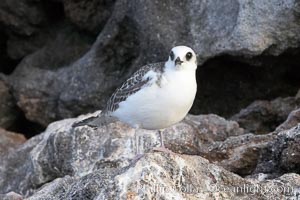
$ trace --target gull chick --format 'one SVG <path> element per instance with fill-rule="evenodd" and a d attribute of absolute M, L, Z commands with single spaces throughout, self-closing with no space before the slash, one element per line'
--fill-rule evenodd
<path fill-rule="evenodd" d="M 180 121 L 186 116 L 194 101 L 197 89 L 196 77 L 197 61 L 195 52 L 190 48 L 186 46 L 177 46 L 171 49 L 167 62 L 163 62 L 145 65 L 138 70 L 117 89 L 112 95 L 108 101 L 106 107 L 100 115 L 114 117 L 130 125 L 136 129 L 141 128 L 151 130 L 159 130 L 161 142 L 160 150 L 166 150 L 163 143 L 162 130 Z M 98 116 L 94 119 L 81 122 L 74 126 L 83 125 L 97 126 Z M 136 148 L 139 145 L 136 141 Z"/>

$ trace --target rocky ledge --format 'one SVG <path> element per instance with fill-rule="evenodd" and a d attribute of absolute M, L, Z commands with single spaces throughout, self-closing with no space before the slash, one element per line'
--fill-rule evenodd
<path fill-rule="evenodd" d="M 18 198 L 18 194 L 29 200 L 46 199 L 157 199 L 248 199 L 296 198 L 299 196 L 300 184 L 300 150 L 299 146 L 300 136 L 299 111 L 295 109 L 277 131 L 262 135 L 252 134 L 240 127 L 237 122 L 226 120 L 216 115 L 189 115 L 181 122 L 167 129 L 163 133 L 165 137 L 165 146 L 175 153 L 154 152 L 152 148 L 161 144 L 158 131 L 137 130 L 138 143 L 136 143 L 134 129 L 119 121 L 114 121 L 97 129 L 84 126 L 73 128 L 71 124 L 90 116 L 96 115 L 100 112 L 76 118 L 68 119 L 51 123 L 44 132 L 32 138 L 16 150 L 5 154 L 0 166 L 0 193 L 5 194 L 5 198 Z M 144 155 L 139 159 L 135 159 L 136 144 Z"/>
<path fill-rule="evenodd" d="M 300 199 L 300 185 L 299 177 L 300 169 L 300 109 L 300 92 L 295 96 L 300 86 L 300 0 L 250 0 L 206 1 L 192 0 L 188 1 L 88 0 L 0 0 L 0 128 L 0 166 L 0 199 L 73 199 L 227 199 Z M 199 65 L 197 71 L 198 90 L 191 113 L 181 122 L 164 131 L 165 144 L 174 154 L 152 151 L 153 147 L 160 145 L 159 133 L 155 131 L 137 130 L 138 144 L 135 139 L 135 130 L 118 121 L 93 129 L 86 126 L 72 128 L 72 124 L 97 113 L 73 118 L 81 114 L 101 110 L 114 89 L 142 65 L 166 60 L 169 50 L 174 46 L 183 44 L 192 47 L 198 55 Z M 139 159 L 135 159 L 136 146 L 145 154 Z M 14 132 L 21 132 L 28 140 Z"/>

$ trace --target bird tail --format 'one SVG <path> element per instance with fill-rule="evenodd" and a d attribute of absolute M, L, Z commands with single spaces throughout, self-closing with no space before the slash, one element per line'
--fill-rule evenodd
<path fill-rule="evenodd" d="M 100 114 L 100 115 L 87 118 L 81 121 L 77 122 L 75 122 L 72 126 L 73 128 L 81 126 L 86 126 L 84 125 L 94 128 L 99 127 L 105 125 L 107 123 L 106 116 Z"/>

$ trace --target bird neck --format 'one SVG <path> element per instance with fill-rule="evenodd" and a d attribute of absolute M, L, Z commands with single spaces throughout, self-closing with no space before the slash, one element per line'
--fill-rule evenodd
<path fill-rule="evenodd" d="M 197 69 L 197 65 L 195 64 L 187 63 L 183 63 L 179 66 L 175 66 L 174 63 L 175 62 L 168 61 L 166 62 L 165 63 L 165 70 L 163 71 L 170 72 L 175 71 L 179 72 L 183 71 L 188 72 L 195 73 L 196 69 Z"/>

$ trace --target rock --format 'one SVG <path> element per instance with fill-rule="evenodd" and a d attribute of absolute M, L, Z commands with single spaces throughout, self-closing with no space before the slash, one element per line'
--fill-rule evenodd
<path fill-rule="evenodd" d="M 223 141 L 232 136 L 236 136 L 244 134 L 244 130 L 238 126 L 240 125 L 234 121 L 230 121 L 226 120 L 223 118 L 213 114 L 208 114 L 210 115 L 189 115 L 185 118 L 186 122 L 186 123 L 190 124 L 204 136 L 202 137 L 210 140 L 208 141 Z"/>
<path fill-rule="evenodd" d="M 280 160 L 280 164 L 281 168 L 285 171 L 293 171 L 296 173 L 300 173 L 300 169 L 299 171 L 300 165 L 300 161 L 299 163 L 300 157 L 300 149 L 299 145 L 300 139 L 299 134 L 298 136 L 294 136 L 292 140 L 287 142 L 287 147 L 282 151 Z"/>
<path fill-rule="evenodd" d="M 207 145 L 207 149 L 199 154 L 204 157 L 211 161 L 211 162 L 219 165 L 230 171 L 240 175 L 245 176 L 251 174 L 253 174 L 257 167 L 261 153 L 275 138 L 275 136 L 271 134 L 265 135 L 261 135 L 246 134 L 236 137 L 228 137 L 225 141 L 221 142 L 215 142 L 211 144 Z"/>
<path fill-rule="evenodd" d="M 24 135 L 7 131 L 1 128 L 0 129 L 0 155 L 2 156 L 7 153 L 16 149 L 22 144 L 26 141 L 26 138 L 24 136 Z"/>
<path fill-rule="evenodd" d="M 299 113 L 300 115 L 299 109 L 291 111 L 286 120 L 276 128 L 273 132 L 266 135 L 256 135 L 261 139 L 255 144 L 259 146 L 256 152 L 250 155 L 254 156 L 255 162 L 250 162 L 252 165 L 250 174 L 255 175 L 262 173 L 267 177 L 272 178 L 277 177 L 287 172 L 292 172 L 299 173 L 299 160 L 300 151 L 298 147 L 299 141 L 299 126 L 300 120 Z M 263 127 L 268 127 L 267 125 L 273 124 L 274 122 L 280 120 L 275 120 L 279 115 L 282 119 L 286 115 L 288 111 L 298 106 L 299 100 L 297 97 L 293 98 L 289 97 L 284 99 L 280 98 L 269 102 L 265 101 L 255 102 L 247 108 L 232 118 L 233 119 L 237 116 L 236 120 L 247 129 L 259 131 Z M 236 166 L 241 167 L 242 170 L 248 169 L 242 165 L 235 165 L 231 162 L 229 167 Z M 229 168 L 223 165 L 226 168 L 239 174 L 243 174 L 243 172 L 239 172 Z M 250 146 L 246 144 L 242 147 L 248 149 Z M 247 160 L 248 156 L 241 156 Z M 232 139 L 228 138 L 229 141 L 234 143 Z M 227 162 L 231 160 L 229 159 L 224 161 Z M 256 140 L 251 140 L 249 141 L 253 142 Z M 247 164 L 247 161 L 242 163 Z M 251 119 L 253 124 L 251 126 Z M 296 102 L 297 106 L 294 106 Z M 232 155 L 231 158 L 235 158 Z M 244 161 L 240 159 L 239 161 Z"/>
<path fill-rule="evenodd" d="M 275 156 L 279 156 L 279 165 L 281 169 L 285 172 L 287 171 L 291 172 L 300 173 L 300 150 L 299 146 L 300 136 L 300 125 L 298 122 L 298 125 L 292 128 L 285 131 L 279 133 L 278 135 L 278 139 L 273 143 L 272 147 L 275 151 Z"/>
<path fill-rule="evenodd" d="M 289 129 L 295 126 L 299 123 L 300 123 L 300 109 L 298 109 L 293 111 L 289 114 L 289 115 L 285 122 L 284 122 L 279 126 L 276 128 L 275 132 L 277 132 L 277 133 L 282 131 L 285 130 Z"/>
<path fill-rule="evenodd" d="M 298 131 L 297 126 L 290 130 L 281 132 L 277 135 L 272 133 L 264 135 L 245 134 L 244 130 L 240 128 L 236 122 L 225 120 L 215 115 L 186 116 L 185 120 L 167 129 L 163 133 L 166 147 L 179 154 L 154 153 L 151 149 L 159 144 L 160 139 L 157 131 L 137 130 L 138 144 L 135 139 L 135 130 L 120 122 L 116 121 L 96 129 L 85 126 L 72 128 L 72 124 L 91 115 L 72 119 L 68 119 L 52 123 L 45 132 L 32 138 L 19 148 L 5 156 L 0 166 L 0 194 L 14 191 L 32 199 L 62 199 L 70 198 L 74 199 L 95 198 L 103 199 L 142 196 L 158 198 L 159 193 L 148 192 L 145 188 L 155 188 L 156 184 L 165 188 L 175 187 L 172 194 L 185 198 L 200 198 L 205 194 L 209 196 L 220 195 L 218 191 L 208 191 L 212 187 L 237 187 L 243 185 L 256 185 L 270 187 L 277 183 L 286 183 L 285 186 L 293 188 L 299 187 L 300 175 L 281 175 L 287 172 L 298 172 L 299 166 L 297 157 Z M 134 163 L 136 144 L 141 152 L 147 152 L 141 159 Z M 192 187 L 193 192 L 182 192 L 181 187 L 185 188 Z M 245 176 L 249 174 L 251 178 L 242 178 L 226 170 Z M 224 191 L 223 195 L 231 199 L 233 193 Z M 265 180 L 261 177 L 279 177 L 273 180 Z M 211 163 L 199 156 L 205 156 Z M 99 115 L 98 111 L 92 115 Z M 297 195 L 293 194 L 280 194 L 282 195 Z M 275 195 L 273 192 L 266 195 Z M 8 168 L 15 170 L 9 172 Z M 225 169 L 216 166 L 224 166 Z M 267 174 L 262 176 L 261 172 Z M 269 163 L 273 163 L 272 168 Z M 245 196 L 250 195 L 245 192 Z M 254 195 L 263 195 L 259 193 Z"/>
<path fill-rule="evenodd" d="M 41 3 L 37 3 L 33 4 L 28 0 L 3 0 L 0 4 L 0 23 L 5 25 L 10 32 L 16 33 L 20 35 L 29 36 L 37 32 L 41 23 L 46 20 L 46 18 L 45 14 L 41 8 Z"/>
<path fill-rule="evenodd" d="M 117 175 L 125 177 L 133 171 L 137 171 L 144 166 L 151 166 L 150 174 L 156 171 L 157 167 L 162 168 L 166 167 L 168 162 L 174 163 L 168 168 L 183 169 L 185 165 L 177 165 L 177 159 L 182 159 L 181 163 L 187 163 L 186 169 L 195 166 L 200 167 L 193 176 L 183 173 L 186 181 L 190 177 L 200 177 L 207 173 L 204 169 L 213 168 L 217 165 L 224 166 L 226 169 L 245 176 L 251 174 L 256 170 L 262 151 L 266 149 L 269 144 L 276 140 L 274 135 L 261 135 L 245 134 L 243 129 L 239 128 L 238 123 L 231 121 L 227 121 L 215 115 L 187 116 L 185 120 L 167 129 L 163 133 L 166 147 L 177 153 L 186 154 L 184 155 L 175 154 L 171 156 L 153 152 L 152 148 L 161 144 L 158 131 L 137 130 L 138 144 L 135 139 L 135 130 L 123 123 L 116 121 L 102 127 L 95 129 L 85 126 L 73 128 L 70 126 L 74 123 L 92 115 L 87 115 L 74 119 L 67 119 L 50 124 L 45 132 L 32 138 L 19 148 L 5 156 L 0 166 L 0 193 L 6 193 L 12 191 L 37 199 L 44 197 L 48 199 L 52 194 L 54 198 L 67 198 L 72 196 L 81 199 L 86 195 L 90 198 L 107 194 L 108 188 L 99 190 L 98 185 L 108 186 L 111 190 L 119 186 L 113 185 Z M 146 152 L 145 157 L 135 164 L 132 163 L 136 153 L 136 144 L 141 152 Z M 220 177 L 209 176 L 209 180 L 221 180 Z M 238 177 L 220 168 L 225 173 L 229 173 L 229 177 Z M 200 191 L 208 189 L 201 184 Z M 209 160 L 211 164 L 199 156 L 203 156 Z M 114 192 L 114 195 L 125 195 L 122 193 Z M 132 178 L 133 182 L 140 179 Z M 87 187 L 82 187 L 82 184 L 87 184 Z M 239 177 L 238 180 L 247 181 Z M 130 186 L 130 182 L 123 184 Z M 8 168 L 14 170 L 9 172 Z M 93 114 L 98 115 L 99 111 Z"/>
<path fill-rule="evenodd" d="M 150 1 L 132 1 L 120 0 L 107 3 L 106 1 L 76 1 L 66 0 L 50 2 L 64 7 L 67 18 L 79 28 L 93 32 L 101 29 L 96 41 L 90 48 L 79 48 L 77 56 L 66 56 L 74 53 L 60 50 L 75 48 L 75 44 L 65 42 L 56 38 L 50 39 L 42 49 L 43 43 L 38 39 L 31 39 L 37 43 L 31 42 L 27 45 L 15 38 L 9 40 L 10 55 L 15 58 L 19 58 L 30 52 L 17 67 L 11 77 L 11 84 L 14 89 L 14 94 L 27 118 L 44 126 L 55 120 L 71 117 L 103 108 L 106 101 L 113 91 L 119 85 L 138 68 L 147 63 L 151 63 L 165 60 L 170 50 L 174 45 L 183 44 L 190 46 L 199 54 L 199 64 L 212 57 L 222 54 L 246 56 L 256 56 L 262 53 L 276 55 L 290 48 L 298 47 L 300 39 L 299 32 L 300 26 L 297 20 L 300 6 L 294 1 L 273 0 L 267 3 L 263 3 L 259 0 L 251 1 L 234 0 L 224 3 L 212 1 L 192 1 L 188 3 L 181 3 Z M 91 38 L 89 34 L 78 32 L 78 43 L 86 44 L 86 37 Z M 56 31 L 60 35 L 65 35 L 65 29 L 61 28 Z M 105 8 L 108 12 L 98 12 L 98 8 Z M 187 16 L 186 20 L 180 19 L 176 16 Z M 198 114 L 201 110 L 195 108 Z M 219 106 L 224 107 L 222 101 Z M 48 46 L 54 44 L 52 49 Z M 200 100 L 196 103 L 203 104 Z M 36 1 L 34 5 L 40 5 Z M 46 53 L 44 49 L 50 49 Z M 68 23 L 63 20 L 62 24 Z M 57 45 L 58 41 L 62 45 Z"/>
<path fill-rule="evenodd" d="M 121 167 L 127 166 L 135 156 L 135 130 L 118 121 L 112 123 L 107 126 L 95 130 L 85 126 L 72 129 L 71 125 L 75 121 L 82 120 L 83 116 L 77 119 L 68 119 L 51 124 L 44 133 L 30 139 L 20 148 L 13 152 L 4 160 L 0 169 L 0 175 L 2 182 L 0 182 L 0 193 L 6 193 L 9 191 L 14 191 L 24 195 L 32 192 L 44 184 L 57 178 L 67 176 L 80 176 L 94 170 L 97 166 L 110 165 Z M 220 140 L 224 139 L 226 135 L 235 135 L 244 133 L 235 122 L 228 122 L 221 118 L 213 115 L 207 116 L 190 116 L 185 121 L 174 126 L 164 132 L 165 140 L 165 145 L 172 150 L 177 152 L 195 154 L 201 152 L 200 147 L 204 144 L 213 143 L 213 138 Z M 158 146 L 160 139 L 157 131 L 138 130 L 139 143 L 138 145 L 141 152 L 149 152 L 154 146 Z M 9 172 L 5 170 L 7 167 L 17 169 L 13 172 Z M 19 176 L 19 180 L 14 178 Z"/>
<path fill-rule="evenodd" d="M 300 89 L 296 95 L 296 99 L 300 99 Z"/>
<path fill-rule="evenodd" d="M 224 55 L 215 57 L 209 60 L 197 68 L 197 76 L 198 90 L 194 104 L 191 111 L 192 114 L 206 114 L 213 113 L 228 118 L 240 112 L 241 109 L 246 107 L 257 100 L 266 100 L 270 101 L 276 98 L 294 96 L 299 89 L 300 71 L 298 64 L 300 61 L 300 49 L 288 51 L 278 56 L 273 56 L 263 55 L 252 58 L 246 58 L 242 56 L 232 56 Z"/>
<path fill-rule="evenodd" d="M 12 34 L 9 37 L 6 43 L 6 50 L 9 58 L 13 59 L 14 60 L 18 60 L 24 58 L 24 57 L 37 51 L 43 47 L 47 42 L 53 38 L 53 30 L 51 27 L 51 30 L 47 30 L 44 32 L 39 32 L 29 37 L 20 37 L 16 35 Z"/>
<path fill-rule="evenodd" d="M 227 137 L 241 135 L 245 132 L 239 126 L 236 122 L 231 121 L 227 121 L 223 118 L 216 115 L 210 114 L 212 115 L 197 115 L 199 116 L 192 115 L 188 115 L 183 122 L 179 123 L 171 129 L 163 132 L 165 141 L 165 146 L 175 152 L 194 155 L 199 155 L 199 154 L 203 156 L 210 155 L 209 148 L 212 144 L 226 140 Z M 208 156 L 207 159 L 216 160 L 212 157 Z"/>
<path fill-rule="evenodd" d="M 90 46 L 90 38 L 84 38 L 70 26 L 62 23 L 57 29 L 58 34 L 54 35 L 54 41 L 49 42 L 46 46 L 24 59 L 19 66 L 9 78 L 8 76 L 8 80 L 13 89 L 13 93 L 17 101 L 18 106 L 22 109 L 27 119 L 37 122 L 45 127 L 52 121 L 62 118 L 60 111 L 61 109 L 59 105 L 62 103 L 58 100 L 62 90 L 69 86 L 64 83 L 67 81 L 71 81 L 70 79 L 74 78 L 70 72 L 72 69 L 63 67 L 71 64 L 75 60 L 83 55 Z M 74 73 L 81 73 L 78 68 Z M 59 70 L 62 66 L 64 70 Z M 57 49 L 62 49 L 64 50 L 57 51 Z M 63 106 L 69 106 L 67 105 L 60 105 Z"/>
<path fill-rule="evenodd" d="M 223 199 L 249 199 L 250 197 L 256 199 L 289 198 L 296 197 L 300 182 L 300 176 L 296 174 L 290 174 L 283 176 L 276 180 L 260 182 L 251 180 L 246 180 L 208 162 L 208 161 L 198 156 L 170 155 L 159 153 L 152 153 L 146 155 L 138 161 L 134 166 L 116 169 L 108 163 L 94 171 L 94 172 L 76 179 L 68 176 L 63 178 L 59 178 L 46 185 L 29 198 L 27 200 L 48 199 L 150 199 L 158 199 L 162 198 L 169 199 L 201 199 L 205 200 L 222 198 Z M 261 191 L 257 188 L 271 188 L 275 190 Z"/>
<path fill-rule="evenodd" d="M 16 106 L 15 101 L 12 95 L 11 94 L 9 89 L 5 83 L 1 80 L 0 81 L 0 123 L 0 127 L 7 128 L 11 127 L 14 123 L 17 118 L 19 113 Z"/>
<path fill-rule="evenodd" d="M 224 3 L 212 1 L 192 1 L 187 4 L 181 3 L 175 4 L 171 2 L 167 2 L 163 4 L 156 2 L 130 1 L 128 13 L 132 16 L 141 28 L 145 32 L 144 36 L 149 36 L 156 41 L 162 42 L 165 46 L 170 47 L 175 42 L 190 45 L 198 52 L 201 58 L 206 58 L 220 54 L 227 53 L 233 55 L 259 55 L 264 51 L 277 55 L 289 46 L 297 47 L 300 37 L 297 33 L 300 27 L 297 21 L 300 10 L 299 6 L 296 1 L 292 1 L 288 2 L 280 0 L 274 0 L 264 3 L 258 0 L 254 1 L 249 1 L 235 0 Z M 179 20 L 176 16 L 189 16 L 189 21 Z M 155 30 L 159 34 L 154 35 L 150 35 L 146 30 Z M 168 30 L 175 30 L 171 32 Z"/>
<path fill-rule="evenodd" d="M 70 19 L 72 23 L 73 23 L 82 29 L 85 30 L 89 31 L 93 33 L 97 33 L 102 29 L 106 22 L 109 18 L 112 12 L 112 9 L 114 5 L 115 1 L 100 0 L 86 1 L 67 0 L 63 0 L 63 2 L 65 13 L 68 19 Z"/>
<path fill-rule="evenodd" d="M 299 173 L 300 165 L 300 151 L 299 147 L 300 129 L 300 125 L 298 122 L 298 125 L 294 127 L 287 130 L 282 131 L 278 133 L 275 139 L 267 145 L 267 147 L 261 151 L 257 165 L 256 170 L 255 168 L 254 174 L 262 173 L 269 174 L 270 177 L 278 176 L 283 174 L 289 172 Z"/>
<path fill-rule="evenodd" d="M 67 22 L 66 24 L 63 19 L 63 7 L 62 3 L 57 2 L 53 1 L 37 1 L 33 0 L 9 1 L 6 0 L 0 3 L 0 8 L 4 7 L 2 13 L 6 14 L 9 13 L 9 21 L 4 19 L 5 31 L 7 39 L 5 48 L 6 52 L 10 59 L 17 63 L 26 56 L 27 56 L 44 47 L 49 41 L 53 42 L 56 38 L 55 39 L 56 33 L 60 31 L 57 27 L 64 23 L 63 27 L 64 26 L 69 26 Z M 5 8 L 9 5 L 9 9 Z M 1 13 L 0 18 L 1 20 Z"/>
<path fill-rule="evenodd" d="M 25 178 L 27 174 L 32 174 L 31 171 L 33 168 L 30 157 L 30 151 L 39 143 L 37 142 L 41 140 L 39 136 L 37 136 L 29 140 L 14 151 L 12 151 L 7 154 L 2 155 L 2 160 L 0 166 L 0 172 L 1 176 L 0 185 L 1 185 L 0 190 L 0 194 L 5 194 L 12 191 L 16 192 L 23 195 L 30 192 L 27 186 L 32 178 L 29 177 Z M 12 174 L 22 175 L 22 178 L 17 178 Z M 28 179 L 25 181 L 23 180 Z M 23 189 L 26 188 L 26 190 Z"/>
<path fill-rule="evenodd" d="M 7 43 L 8 37 L 4 31 L 0 31 L 0 66 L 0 74 L 5 73 L 3 74 L 8 74 L 12 72 L 13 71 L 15 67 L 18 63 L 17 61 L 13 61 L 7 54 Z M 1 76 L 0 79 L 2 79 Z"/>
<path fill-rule="evenodd" d="M 14 192 L 10 192 L 6 194 L 1 195 L 3 194 L 0 194 L 0 199 L 5 200 L 23 200 L 23 197 L 20 195 Z"/>
<path fill-rule="evenodd" d="M 278 125 L 285 121 L 289 114 L 294 110 L 300 107 L 300 103 L 299 99 L 292 97 L 285 98 L 278 98 L 274 100 L 270 101 L 256 101 L 254 102 L 246 108 L 241 110 L 239 113 L 231 117 L 231 120 L 237 121 L 241 127 L 245 128 L 247 131 L 256 133 L 257 134 L 263 134 L 268 133 L 275 130 Z"/>
<path fill-rule="evenodd" d="M 196 22 L 191 31 L 192 35 L 197 38 L 195 41 L 201 55 L 206 55 L 227 52 L 231 54 L 257 55 L 266 50 L 269 53 L 277 55 L 288 46 L 299 46 L 294 42 L 300 39 L 296 34 L 296 30 L 300 27 L 294 26 L 299 15 L 299 6 L 296 1 L 292 1 L 288 2 L 280 0 L 274 0 L 266 2 L 259 1 L 241 0 L 237 1 L 235 0 L 221 4 L 214 1 L 198 2 L 198 6 L 195 2 L 191 4 L 192 19 Z M 290 23 L 285 23 L 283 19 L 287 19 Z M 202 12 L 198 12 L 200 8 Z M 276 33 L 272 31 L 276 29 Z M 195 13 L 202 13 L 200 15 Z"/>

